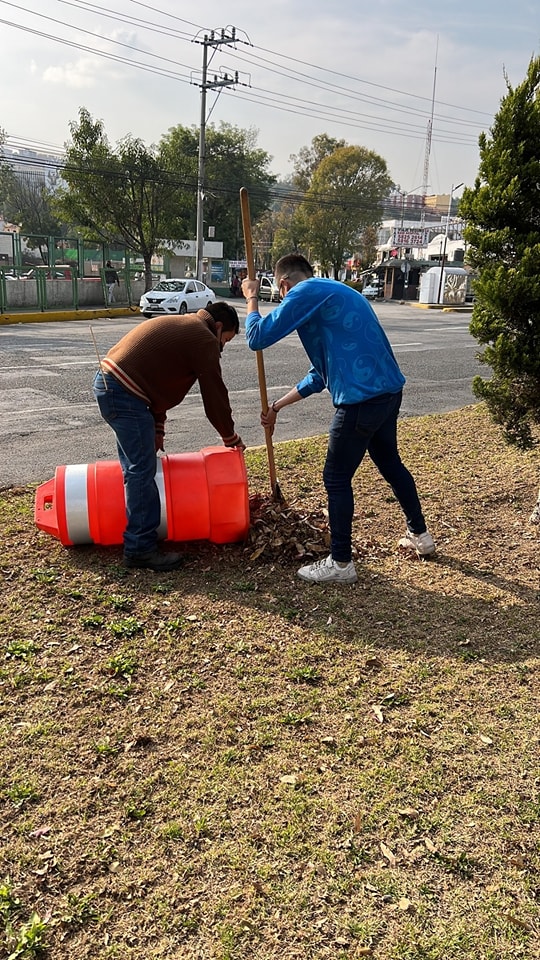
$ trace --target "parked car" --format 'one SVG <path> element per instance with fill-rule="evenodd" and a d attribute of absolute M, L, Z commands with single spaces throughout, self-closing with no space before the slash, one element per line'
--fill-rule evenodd
<path fill-rule="evenodd" d="M 192 278 L 161 279 L 154 287 L 140 297 L 140 310 L 145 318 L 167 314 L 182 314 L 195 312 L 212 304 L 217 299 L 214 291 L 200 281 Z"/>
<path fill-rule="evenodd" d="M 381 287 L 377 284 L 368 284 L 361 291 L 362 295 L 368 299 L 376 299 L 381 295 L 382 291 Z"/>
<path fill-rule="evenodd" d="M 53 270 L 46 267 L 41 267 L 37 268 L 33 268 L 23 274 L 19 274 L 19 279 L 27 280 L 28 279 L 35 280 L 38 274 L 44 275 L 48 279 L 62 280 L 67 279 L 71 279 L 71 268 L 69 267 L 58 269 L 59 268 Z"/>
<path fill-rule="evenodd" d="M 259 299 L 262 300 L 279 302 L 281 298 L 273 276 L 265 275 L 260 278 L 259 295 Z"/>

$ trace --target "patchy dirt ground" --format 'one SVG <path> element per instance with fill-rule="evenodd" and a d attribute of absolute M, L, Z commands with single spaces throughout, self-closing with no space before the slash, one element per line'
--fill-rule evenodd
<path fill-rule="evenodd" d="M 327 538 L 321 476 L 325 439 L 275 445 L 278 480 L 287 502 L 279 507 L 269 500 L 264 449 L 246 452 L 254 521 L 248 542 L 234 545 L 186 544 L 189 560 L 181 571 L 160 576 L 121 568 L 119 548 L 65 548 L 33 525 L 33 489 L 11 489 L 0 494 L 2 584 L 0 678 L 0 912 L 6 931 L 6 956 L 21 960 L 41 955 L 56 960 L 181 958 L 185 960 L 346 960 L 368 956 L 388 960 L 502 960 L 539 957 L 538 752 L 539 529 L 527 523 L 540 479 L 538 454 L 524 455 L 505 446 L 480 405 L 451 414 L 400 422 L 402 454 L 415 475 L 439 553 L 427 563 L 399 552 L 396 545 L 404 524 L 391 493 L 367 462 L 356 481 L 357 585 L 321 588 L 299 582 L 294 573 L 307 556 L 325 554 Z"/>

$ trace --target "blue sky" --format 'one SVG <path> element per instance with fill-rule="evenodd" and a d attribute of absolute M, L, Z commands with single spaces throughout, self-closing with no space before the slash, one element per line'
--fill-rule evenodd
<path fill-rule="evenodd" d="M 478 167 L 478 132 L 488 129 L 505 91 L 504 70 L 514 85 L 523 80 L 530 58 L 540 50 L 540 4 L 536 1 L 456 0 L 451 4 L 397 3 L 389 0 L 345 2 L 338 5 L 320 0 L 276 0 L 272 5 L 208 0 L 199 6 L 179 0 L 156 0 L 155 4 L 131 0 L 12 0 L 0 0 L 3 46 L 4 94 L 0 120 L 11 144 L 62 148 L 81 105 L 102 120 L 111 144 L 129 134 L 155 144 L 172 125 L 199 125 L 202 46 L 195 41 L 210 31 L 235 26 L 239 43 L 218 48 L 210 66 L 210 74 L 239 71 L 239 85 L 207 100 L 210 123 L 224 122 L 258 130 L 257 143 L 272 156 L 271 171 L 282 178 L 291 173 L 290 157 L 321 132 L 376 151 L 386 159 L 392 177 L 402 190 L 418 192 L 423 182 L 427 132 L 435 86 L 428 192 L 448 193 L 452 184 L 473 182 Z"/>

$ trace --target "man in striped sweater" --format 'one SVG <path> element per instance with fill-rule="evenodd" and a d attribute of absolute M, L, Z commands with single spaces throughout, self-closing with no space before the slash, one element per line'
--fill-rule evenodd
<path fill-rule="evenodd" d="M 125 484 L 127 524 L 124 536 L 124 564 L 128 567 L 148 568 L 159 572 L 175 569 L 182 563 L 182 555 L 170 552 L 159 552 L 157 548 L 161 509 L 158 489 L 155 480 L 157 451 L 164 449 L 166 412 L 180 403 L 194 384 L 198 381 L 207 418 L 221 436 L 225 446 L 245 448 L 235 429 L 227 389 L 222 377 L 220 358 L 224 345 L 232 340 L 239 330 L 237 311 L 226 302 L 217 302 L 194 314 L 162 316 L 140 323 L 111 348 L 95 376 L 93 389 L 102 417 L 114 430 Z"/>

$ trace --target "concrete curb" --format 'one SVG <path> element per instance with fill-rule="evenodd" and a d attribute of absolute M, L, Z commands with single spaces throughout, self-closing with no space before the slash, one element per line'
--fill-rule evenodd
<path fill-rule="evenodd" d="M 103 319 L 107 320 L 116 317 L 129 315 L 142 316 L 138 306 L 123 305 L 109 309 L 104 307 L 92 309 L 68 310 L 53 310 L 0 314 L 0 326 L 21 323 L 40 323 L 45 322 L 91 320 Z M 460 306 L 444 306 L 440 304 L 421 304 L 416 301 L 391 301 L 383 300 L 384 303 L 404 304 L 412 308 L 432 310 L 438 310 L 443 313 L 463 313 L 468 314 L 472 313 L 472 305 Z M 238 300 L 229 299 L 225 301 L 238 308 Z"/>
<path fill-rule="evenodd" d="M 130 314 L 140 315 L 139 307 L 124 305 L 109 309 L 105 307 L 92 309 L 68 310 L 62 310 L 54 309 L 45 311 L 23 312 L 0 314 L 0 325 L 6 325 L 22 323 L 34 323 L 60 321 L 67 321 L 109 319 Z"/>
<path fill-rule="evenodd" d="M 418 309 L 437 310 L 444 313 L 450 312 L 472 313 L 473 305 L 447 305 L 439 304 L 417 303 L 415 305 Z"/>

